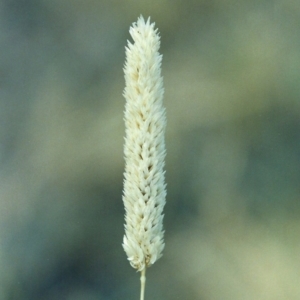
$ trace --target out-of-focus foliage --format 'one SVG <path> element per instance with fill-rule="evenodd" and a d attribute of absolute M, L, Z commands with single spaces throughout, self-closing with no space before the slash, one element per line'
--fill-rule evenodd
<path fill-rule="evenodd" d="M 300 187 L 300 37 L 300 7 L 297 1 L 220 1 L 181 1 L 61 0 L 1 0 L 0 5 L 0 122 L 0 300 L 64 299 L 69 300 L 94 300 L 139 299 L 139 277 L 127 262 L 121 244 L 123 235 L 124 212 L 122 200 L 123 163 L 123 66 L 129 26 L 141 15 L 151 17 L 161 32 L 167 118 L 167 205 L 165 211 L 166 247 L 163 258 L 148 271 L 146 298 L 157 299 L 287 300 L 300 299 L 300 239 Z"/>

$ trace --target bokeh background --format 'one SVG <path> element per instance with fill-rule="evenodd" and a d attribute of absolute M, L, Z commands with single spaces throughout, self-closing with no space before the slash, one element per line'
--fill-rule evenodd
<path fill-rule="evenodd" d="M 100 300 L 139 299 L 139 275 L 130 266 L 121 245 L 123 236 L 124 210 L 122 200 L 124 126 L 123 121 L 124 100 L 122 94 L 124 86 L 123 67 L 129 27 L 141 14 L 154 20 L 161 33 L 166 106 L 168 122 L 166 136 L 167 153 L 166 170 L 168 193 L 165 211 L 166 246 L 163 258 L 147 271 L 146 299 L 253 300 L 300 300 L 300 67 L 300 6 L 297 0 L 227 0 L 157 0 L 147 1 L 125 0 L 0 0 L 0 293 L 0 300 Z"/>

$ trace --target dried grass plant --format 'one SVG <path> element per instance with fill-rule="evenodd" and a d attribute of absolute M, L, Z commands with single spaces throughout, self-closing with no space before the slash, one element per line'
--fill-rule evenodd
<path fill-rule="evenodd" d="M 124 149 L 125 163 L 123 199 L 125 210 L 125 231 L 123 246 L 131 266 L 141 272 L 141 294 L 140 299 L 144 300 L 144 295 L 146 275 L 146 268 L 150 266 L 161 257 L 164 246 L 163 216 L 166 194 L 166 188 L 164 171 L 165 147 L 164 137 L 166 122 L 165 110 L 163 106 L 163 96 L 164 92 L 161 68 L 162 55 L 158 52 L 160 45 L 160 37 L 154 23 L 150 23 L 150 17 L 146 22 L 141 15 L 135 24 L 134 22 L 129 30 L 134 43 L 128 42 L 126 49 L 126 60 L 124 71 L 126 84 L 124 94 L 126 100 L 124 121 L 126 132 Z"/>

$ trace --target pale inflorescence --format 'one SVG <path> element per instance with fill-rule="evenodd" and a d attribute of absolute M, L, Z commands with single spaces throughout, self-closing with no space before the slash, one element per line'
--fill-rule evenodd
<path fill-rule="evenodd" d="M 161 74 L 161 63 L 162 57 L 158 52 L 160 45 L 160 38 L 154 23 L 150 24 L 150 17 L 146 23 L 142 16 L 130 27 L 130 33 L 134 41 L 133 45 L 129 40 L 126 49 L 126 61 L 124 69 L 126 84 L 124 94 L 126 101 L 124 118 L 126 131 L 124 151 L 125 159 L 125 164 L 123 200 L 126 212 L 125 219 L 125 231 L 123 246 L 131 265 L 140 271 L 151 265 L 162 256 L 164 245 L 163 234 L 163 208 L 165 204 L 166 190 L 164 175 L 164 168 L 165 148 L 164 135 L 166 123 L 165 110 L 163 106 L 163 80 Z"/>

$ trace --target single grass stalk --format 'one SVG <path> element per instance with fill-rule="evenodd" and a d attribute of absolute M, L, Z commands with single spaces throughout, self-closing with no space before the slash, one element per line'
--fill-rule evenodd
<path fill-rule="evenodd" d="M 144 268 L 141 272 L 141 278 L 140 276 L 141 285 L 141 289 L 140 300 L 144 300 L 145 289 L 146 279 L 146 268 Z"/>
<path fill-rule="evenodd" d="M 144 300 L 144 296 L 146 276 L 146 268 L 150 266 L 161 257 L 164 246 L 163 209 L 165 204 L 166 192 L 164 161 L 166 152 L 164 139 L 166 123 L 165 109 L 163 105 L 163 96 L 164 92 L 161 68 L 162 55 L 159 54 L 160 38 L 154 23 L 150 23 L 150 17 L 146 22 L 141 15 L 137 22 L 133 23 L 129 31 L 134 43 L 128 42 L 126 49 L 126 60 L 124 68 L 125 82 L 124 96 L 126 100 L 124 117 L 125 125 L 125 141 L 124 148 L 125 164 L 123 198 L 125 209 L 125 233 L 123 241 L 123 246 L 131 266 L 141 272 L 141 300 Z"/>

